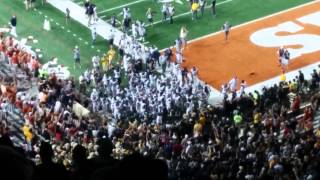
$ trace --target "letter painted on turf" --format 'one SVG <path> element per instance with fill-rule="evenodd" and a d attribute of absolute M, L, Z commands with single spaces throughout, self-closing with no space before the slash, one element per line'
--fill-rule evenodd
<path fill-rule="evenodd" d="M 291 21 L 287 21 L 276 26 L 263 29 L 257 31 L 250 36 L 250 41 L 259 46 L 266 47 L 277 47 L 284 46 L 288 47 L 288 49 L 291 55 L 291 59 L 298 57 L 304 54 L 312 53 L 320 50 L 320 36 L 315 34 L 294 34 L 304 29 L 305 28 Z M 305 24 L 310 24 L 318 26 L 320 25 L 319 19 L 320 17 L 320 12 L 316 13 L 310 14 L 297 19 L 299 21 Z M 293 35 L 277 35 L 277 33 L 283 32 L 291 33 Z M 290 46 L 299 46 L 296 48 L 290 48 Z"/>

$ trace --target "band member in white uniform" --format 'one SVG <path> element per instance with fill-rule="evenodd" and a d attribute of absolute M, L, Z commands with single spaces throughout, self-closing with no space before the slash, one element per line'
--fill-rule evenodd
<path fill-rule="evenodd" d="M 187 40 L 188 30 L 187 31 L 186 26 L 182 26 L 180 30 L 180 36 L 179 36 L 181 40 L 182 44 L 182 49 L 186 48 L 187 44 Z"/>

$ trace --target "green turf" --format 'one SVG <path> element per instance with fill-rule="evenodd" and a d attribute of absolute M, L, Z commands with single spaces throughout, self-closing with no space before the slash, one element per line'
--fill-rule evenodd
<path fill-rule="evenodd" d="M 191 14 L 184 15 L 179 17 L 174 20 L 174 24 L 162 23 L 157 24 L 153 27 L 148 27 L 146 40 L 157 46 L 161 49 L 170 46 L 178 35 L 182 25 L 187 25 L 190 33 L 189 34 L 188 39 L 192 39 L 206 35 L 220 30 L 222 25 L 226 20 L 230 21 L 232 25 L 237 25 L 252 20 L 283 10 L 308 2 L 312 0 L 234 0 L 218 5 L 218 4 L 226 0 L 217 0 L 217 5 L 216 9 L 217 13 L 216 19 L 212 17 L 210 8 L 207 8 L 204 16 L 194 21 L 191 20 Z M 156 13 L 154 17 L 154 21 L 158 21 L 162 19 L 161 8 L 161 3 L 155 3 L 155 0 L 146 0 L 135 4 L 129 5 L 132 13 L 133 20 L 139 19 L 147 22 L 145 14 L 148 8 L 151 7 Z M 133 2 L 136 0 L 94 0 L 94 2 L 98 8 L 98 12 Z M 182 14 L 190 11 L 189 2 L 182 0 L 183 4 L 173 3 L 176 10 L 176 15 Z M 103 19 L 108 19 L 114 13 L 119 14 L 123 8 L 113 10 L 103 13 L 99 13 L 99 16 L 107 16 Z M 120 14 L 117 19 L 121 20 L 122 16 Z M 211 0 L 206 0 L 209 4 Z"/>
<path fill-rule="evenodd" d="M 49 5 L 43 6 L 37 4 L 37 11 L 32 10 L 26 11 L 21 0 L 3 0 L 0 9 L 0 27 L 7 26 L 12 14 L 16 14 L 18 19 L 17 32 L 20 38 L 24 38 L 31 35 L 38 39 L 37 45 L 31 42 L 26 43 L 34 48 L 40 48 L 44 56 L 41 61 L 43 63 L 47 62 L 49 58 L 55 57 L 59 58 L 58 62 L 69 67 L 71 74 L 77 77 L 81 73 L 87 68 L 91 66 L 91 57 L 94 55 L 100 55 L 107 50 L 105 40 L 99 37 L 93 49 L 91 46 L 91 33 L 89 29 L 74 21 L 73 21 L 68 25 L 66 25 L 64 15 L 59 11 Z M 76 68 L 74 71 L 73 62 L 72 50 L 76 44 L 80 47 L 82 69 Z M 51 26 L 52 30 L 48 31 L 43 30 L 43 22 L 46 15 L 49 20 L 52 18 Z M 65 27 L 65 29 L 63 29 L 59 26 L 55 24 L 57 22 Z M 78 36 L 73 37 L 73 33 Z M 96 51 L 100 49 L 100 54 Z M 41 10 L 42 14 L 37 13 Z M 83 38 L 80 42 L 79 37 Z M 66 32 L 70 29 L 70 33 Z M 88 45 L 84 44 L 88 41 Z"/>

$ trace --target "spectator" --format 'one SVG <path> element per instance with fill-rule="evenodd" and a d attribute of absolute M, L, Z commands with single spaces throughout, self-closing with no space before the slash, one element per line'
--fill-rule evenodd
<path fill-rule="evenodd" d="M 68 179 L 69 177 L 68 173 L 63 165 L 55 163 L 52 160 L 54 153 L 52 149 L 50 144 L 46 142 L 42 142 L 40 148 L 40 152 L 41 164 L 36 166 L 34 174 L 32 179 L 36 180 L 45 179 L 55 180 L 58 179 Z"/>

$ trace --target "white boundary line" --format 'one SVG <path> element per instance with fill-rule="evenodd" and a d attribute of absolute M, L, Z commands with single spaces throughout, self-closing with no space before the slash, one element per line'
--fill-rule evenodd
<path fill-rule="evenodd" d="M 131 5 L 136 4 L 147 0 L 138 0 L 136 1 L 122 5 L 108 9 L 98 12 L 98 14 L 99 14 L 111 11 L 117 9 L 118 9 Z"/>
<path fill-rule="evenodd" d="M 236 26 L 232 27 L 231 30 L 232 32 L 232 29 L 236 29 L 249 24 L 270 18 L 273 16 L 274 16 L 291 11 L 297 9 L 313 4 L 320 2 L 320 0 L 316 0 L 294 7 L 275 13 L 250 21 L 246 22 Z M 213 33 L 197 38 L 193 39 L 189 41 L 188 40 L 188 45 L 189 44 L 196 41 L 216 35 L 222 32 L 223 31 L 218 31 Z"/>
<path fill-rule="evenodd" d="M 173 20 L 174 19 L 187 15 L 191 14 L 191 11 L 186 12 L 181 14 L 179 14 L 175 16 L 173 16 Z M 234 0 L 226 0 L 224 1 L 216 4 L 216 6 L 217 6 L 227 3 L 231 2 L 232 1 Z M 161 20 L 157 21 L 152 24 L 154 25 L 164 22 Z M 211 5 L 209 5 L 205 7 L 206 9 L 211 7 Z M 145 26 L 147 27 L 152 26 L 149 24 L 147 25 Z"/>

